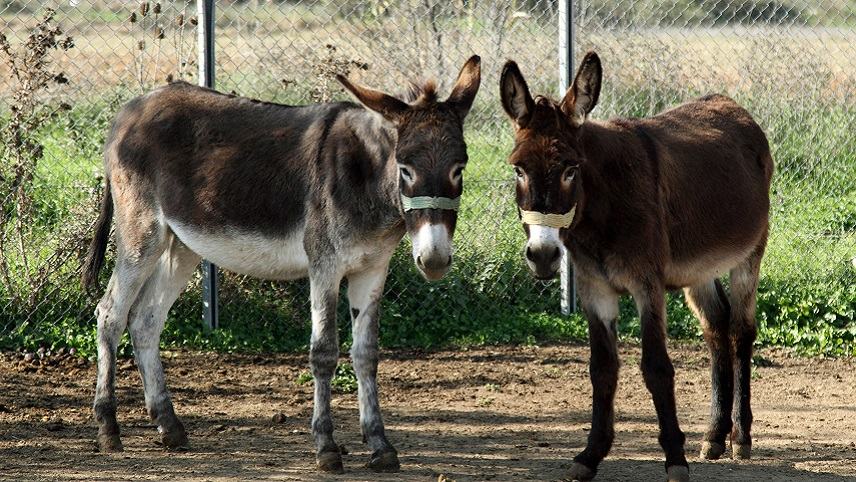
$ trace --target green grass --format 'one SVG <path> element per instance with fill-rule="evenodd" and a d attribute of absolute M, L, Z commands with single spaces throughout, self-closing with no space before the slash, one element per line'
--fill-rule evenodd
<path fill-rule="evenodd" d="M 778 165 L 773 188 L 772 230 L 763 268 L 758 300 L 759 344 L 789 346 L 807 354 L 856 355 L 856 269 L 850 260 L 856 257 L 856 141 L 849 128 L 856 123 L 856 111 L 852 106 L 793 104 L 749 97 L 740 100 L 751 111 L 773 112 L 764 119 Z M 465 191 L 456 236 L 456 261 L 449 276 L 436 284 L 423 281 L 409 256 L 409 242 L 405 240 L 393 259 L 383 305 L 380 338 L 382 346 L 431 348 L 491 344 L 527 344 L 585 340 L 587 331 L 584 319 L 577 314 L 565 318 L 559 314 L 558 283 L 533 281 L 522 261 L 521 250 L 524 239 L 513 200 L 512 171 L 504 162 L 512 143 L 509 125 L 483 122 L 494 114 L 486 109 L 466 126 L 471 161 L 465 175 Z M 172 309 L 162 340 L 165 346 L 224 351 L 255 352 L 305 350 L 309 339 L 308 286 L 306 282 L 274 283 L 225 274 L 221 292 L 221 328 L 210 334 L 202 331 L 199 286 L 196 279 Z M 38 201 L 35 234 L 42 258 L 50 256 L 51 240 L 98 183 L 102 142 L 111 117 L 127 94 L 119 90 L 98 101 L 79 101 L 70 112 L 59 116 L 39 133 L 45 144 L 46 157 L 39 167 L 34 193 Z M 94 300 L 83 294 L 77 282 L 78 259 L 74 259 L 53 276 L 53 285 L 32 311 L 5 303 L 10 294 L 0 292 L 0 348 L 74 346 L 83 355 L 95 354 Z M 678 293 L 668 299 L 669 332 L 674 338 L 699 339 L 701 330 Z M 624 339 L 639 338 L 639 324 L 631 299 L 622 298 L 619 328 Z M 643 113 L 668 101 L 631 92 L 625 111 Z M 340 338 L 345 349 L 350 343 L 350 319 L 345 301 L 345 282 L 339 308 Z M 125 354 L 132 352 L 126 338 L 120 350 Z M 112 263 L 109 259 L 103 278 L 108 276 Z"/>

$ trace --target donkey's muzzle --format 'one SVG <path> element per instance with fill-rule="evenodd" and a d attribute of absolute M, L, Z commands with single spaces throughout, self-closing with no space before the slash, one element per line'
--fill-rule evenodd
<path fill-rule="evenodd" d="M 425 259 L 419 254 L 416 259 L 416 264 L 428 280 L 437 280 L 443 277 L 448 271 L 452 262 L 452 258 L 450 254 L 444 260 L 442 256 L 432 256 Z"/>
<path fill-rule="evenodd" d="M 534 276 L 540 279 L 552 279 L 558 270 L 561 257 L 561 249 L 557 246 L 533 248 L 527 245 L 526 250 L 526 255 L 527 263 Z"/>
<path fill-rule="evenodd" d="M 442 223 L 433 224 L 425 222 L 412 237 L 413 245 L 413 260 L 426 279 L 433 281 L 438 280 L 444 276 L 450 268 L 452 261 L 452 243 L 449 229 Z"/>
<path fill-rule="evenodd" d="M 526 261 L 530 270 L 536 278 L 543 279 L 549 279 L 554 278 L 559 269 L 562 253 L 562 246 L 559 236 L 559 231 L 557 228 L 540 225 L 529 225 L 529 238 L 524 249 Z"/>

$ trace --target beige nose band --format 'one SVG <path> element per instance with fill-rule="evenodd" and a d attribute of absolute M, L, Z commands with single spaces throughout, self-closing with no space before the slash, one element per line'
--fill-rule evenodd
<path fill-rule="evenodd" d="M 535 211 L 530 211 L 520 210 L 522 223 L 532 225 L 541 225 L 556 228 L 568 228 L 571 224 L 574 217 L 576 206 L 573 206 L 571 210 L 564 214 L 543 213 Z"/>
<path fill-rule="evenodd" d="M 460 197 L 454 198 L 422 196 L 416 197 L 408 197 L 401 194 L 401 199 L 403 211 L 406 212 L 419 209 L 438 209 L 458 211 L 460 206 Z"/>

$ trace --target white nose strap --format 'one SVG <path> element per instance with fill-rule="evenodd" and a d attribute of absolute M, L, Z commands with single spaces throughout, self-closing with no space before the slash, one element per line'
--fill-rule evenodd
<path fill-rule="evenodd" d="M 573 206 L 568 212 L 563 214 L 543 213 L 535 211 L 530 211 L 520 210 L 521 218 L 523 223 L 531 225 L 538 225 L 561 229 L 570 227 L 574 217 L 576 206 Z"/>
<path fill-rule="evenodd" d="M 458 211 L 460 206 L 460 197 L 454 198 L 422 196 L 416 197 L 408 197 L 401 194 L 401 199 L 403 211 L 406 212 L 419 209 L 438 209 Z"/>

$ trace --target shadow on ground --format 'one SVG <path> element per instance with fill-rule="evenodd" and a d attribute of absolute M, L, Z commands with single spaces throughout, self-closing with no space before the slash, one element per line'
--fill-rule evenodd
<path fill-rule="evenodd" d="M 375 474 L 364 468 L 370 453 L 361 442 L 355 394 L 338 394 L 333 402 L 338 442 L 346 447 L 344 476 L 328 476 L 315 472 L 313 446 L 309 430 L 311 387 L 293 383 L 299 373 L 305 369 L 305 357 L 277 357 L 273 363 L 255 364 L 241 357 L 215 357 L 213 364 L 208 355 L 182 354 L 170 362 L 170 376 L 177 407 L 192 439 L 189 452 L 167 452 L 155 443 L 158 435 L 146 416 L 139 379 L 134 369 L 119 370 L 120 421 L 126 452 L 117 455 L 94 452 L 95 427 L 89 415 L 94 374 L 93 366 L 23 371 L 15 360 L 0 363 L 0 480 L 57 480 L 175 479 L 186 480 L 437 480 L 441 474 L 455 481 L 508 480 L 563 480 L 574 455 L 583 447 L 588 432 L 589 401 L 585 376 L 584 348 L 554 347 L 542 353 L 516 354 L 505 359 L 495 352 L 426 354 L 419 357 L 391 357 L 380 370 L 388 435 L 400 452 L 402 471 L 397 474 Z M 854 481 L 856 477 L 852 440 L 837 435 L 848 429 L 847 437 L 853 438 L 853 420 L 815 427 L 807 437 L 792 435 L 816 400 L 790 406 L 763 395 L 765 383 L 757 382 L 756 421 L 779 417 L 775 426 L 757 428 L 754 460 L 702 462 L 695 459 L 707 411 L 706 387 L 696 387 L 707 375 L 703 363 L 697 373 L 684 374 L 678 396 L 684 403 L 680 414 L 687 437 L 693 480 L 728 481 Z M 664 469 L 656 437 L 656 421 L 646 393 L 632 367 L 625 367 L 619 394 L 616 443 L 612 454 L 600 467 L 598 480 L 663 480 Z M 828 413 L 852 414 L 852 407 L 828 396 Z M 270 421 L 274 412 L 286 415 L 283 424 Z"/>

